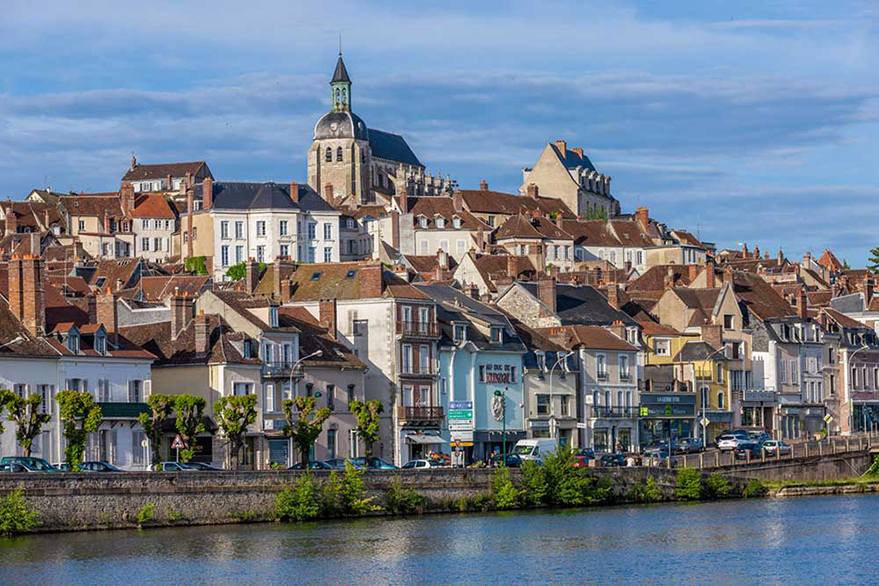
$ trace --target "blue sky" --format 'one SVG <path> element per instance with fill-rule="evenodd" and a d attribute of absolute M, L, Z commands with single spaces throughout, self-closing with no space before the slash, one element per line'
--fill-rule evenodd
<path fill-rule="evenodd" d="M 475 187 L 484 177 L 493 189 L 513 191 L 521 184 L 521 168 L 534 162 L 545 143 L 559 138 L 586 150 L 598 169 L 613 177 L 612 187 L 626 212 L 644 204 L 655 218 L 728 248 L 744 242 L 774 253 L 781 246 L 792 259 L 830 247 L 854 266 L 863 264 L 868 249 L 879 244 L 876 227 L 879 216 L 879 8 L 875 2 L 691 2 L 335 2 L 331 3 L 156 1 L 138 3 L 44 2 L 37 11 L 31 3 L 6 1 L 0 35 L 0 195 L 17 199 L 46 182 L 55 190 L 114 191 L 133 151 L 143 163 L 207 159 L 217 179 L 305 181 L 305 156 L 315 121 L 328 106 L 328 87 L 341 31 L 346 62 L 354 82 L 353 107 L 371 127 L 403 133 L 429 169 L 451 174 L 463 187 Z"/>

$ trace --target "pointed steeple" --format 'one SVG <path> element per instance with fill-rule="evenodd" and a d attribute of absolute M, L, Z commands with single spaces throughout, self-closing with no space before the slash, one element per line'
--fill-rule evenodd
<path fill-rule="evenodd" d="M 332 79 L 330 83 L 343 82 L 352 83 L 349 77 L 344 63 L 343 58 L 341 53 L 339 53 L 338 59 L 335 71 Z"/>
<path fill-rule="evenodd" d="M 351 111 L 351 81 L 348 74 L 340 51 L 334 75 L 330 82 L 332 110 L 338 112 L 347 111 Z"/>

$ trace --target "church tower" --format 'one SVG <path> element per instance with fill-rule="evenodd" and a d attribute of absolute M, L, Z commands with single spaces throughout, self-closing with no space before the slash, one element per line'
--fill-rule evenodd
<path fill-rule="evenodd" d="M 370 169 L 372 164 L 367 125 L 351 109 L 351 89 L 352 83 L 340 52 L 330 84 L 331 94 L 331 109 L 319 119 L 315 127 L 313 141 L 308 153 L 308 184 L 333 206 L 351 202 L 357 205 L 374 202 L 374 193 L 371 188 Z"/>

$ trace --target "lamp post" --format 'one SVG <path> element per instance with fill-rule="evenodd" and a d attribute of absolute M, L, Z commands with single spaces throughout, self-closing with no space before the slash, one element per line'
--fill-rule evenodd
<path fill-rule="evenodd" d="M 303 357 L 302 357 L 295 362 L 291 368 L 289 380 L 291 399 L 294 395 L 293 386 L 293 380 L 296 367 L 303 361 L 314 357 L 318 357 L 322 356 L 322 350 L 318 350 L 308 355 Z"/>
<path fill-rule="evenodd" d="M 499 389 L 494 391 L 494 395 L 500 398 L 502 414 L 502 439 L 503 461 L 505 467 L 507 463 L 506 434 L 506 392 Z"/>
<path fill-rule="evenodd" d="M 553 373 L 555 368 L 561 363 L 576 352 L 572 350 L 561 355 L 555 362 L 550 370 L 549 379 L 549 390 L 550 412 L 550 426 L 551 438 L 556 439 L 557 434 L 554 410 L 553 391 L 552 393 Z"/>

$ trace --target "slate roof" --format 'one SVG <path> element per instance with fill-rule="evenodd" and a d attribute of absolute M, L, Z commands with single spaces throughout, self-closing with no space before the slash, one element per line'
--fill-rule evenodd
<path fill-rule="evenodd" d="M 706 360 L 710 355 L 712 360 L 719 361 L 727 360 L 724 354 L 704 341 L 688 341 L 674 358 L 674 362 L 685 362 Z M 711 356 L 713 352 L 715 356 Z"/>
<path fill-rule="evenodd" d="M 290 198 L 290 184 L 280 184 L 272 182 L 213 182 L 213 208 L 220 210 L 226 209 L 237 210 L 277 209 L 315 211 L 324 212 L 338 212 L 312 189 L 308 185 L 298 184 L 299 198 L 298 204 Z M 194 197 L 202 197 L 203 184 L 196 184 L 193 189 Z"/>
<path fill-rule="evenodd" d="M 293 289 L 292 302 L 318 301 L 322 299 L 333 298 L 340 300 L 358 300 L 364 298 L 361 291 L 364 270 L 380 271 L 382 298 L 393 297 L 427 300 L 427 296 L 407 282 L 373 262 L 341 262 L 339 263 L 311 263 L 298 266 L 296 271 L 289 276 Z"/>
<path fill-rule="evenodd" d="M 137 164 L 133 169 L 129 169 L 122 178 L 122 181 L 134 181 L 154 179 L 163 179 L 170 175 L 175 178 L 184 177 L 190 172 L 193 177 L 207 164 L 203 161 L 197 161 L 193 162 L 189 162 L 162 164 Z"/>
<path fill-rule="evenodd" d="M 210 287 L 211 280 L 210 276 L 172 275 L 167 276 L 146 276 L 141 278 L 140 283 L 145 301 L 162 302 L 175 293 L 175 289 L 181 294 L 185 294 L 192 297 L 196 297 L 202 292 Z"/>
<path fill-rule="evenodd" d="M 558 283 L 557 290 L 556 311 L 563 325 L 595 325 L 599 326 L 610 325 L 616 321 L 621 321 L 625 324 L 631 326 L 638 325 L 636 321 L 623 312 L 615 309 L 608 303 L 604 295 L 592 286 L 585 285 L 577 286 Z M 521 282 L 517 284 L 539 299 L 536 282 Z"/>
<path fill-rule="evenodd" d="M 833 308 L 823 308 L 821 311 L 825 312 L 830 317 L 841 327 L 847 329 L 859 329 L 866 328 L 866 325 L 848 316 Z"/>
<path fill-rule="evenodd" d="M 370 128 L 368 131 L 368 139 L 372 156 L 405 164 L 420 167 L 424 166 L 411 149 L 403 137 L 400 135 Z"/>
<path fill-rule="evenodd" d="M 465 209 L 475 213 L 510 215 L 521 214 L 527 212 L 533 215 L 538 212 L 545 216 L 555 213 L 559 213 L 563 219 L 576 219 L 577 215 L 560 200 L 555 198 L 541 197 L 534 198 L 520 195 L 487 190 L 460 190 L 465 204 Z"/>
<path fill-rule="evenodd" d="M 342 57 L 340 52 L 337 62 L 333 77 L 332 78 L 330 83 L 341 82 L 351 82 Z"/>
<path fill-rule="evenodd" d="M 557 145 L 553 143 L 548 143 L 564 166 L 568 169 L 574 169 L 578 167 L 582 167 L 596 172 L 596 170 L 593 164 L 587 155 L 578 153 L 568 149 L 563 152 L 559 149 Z"/>
<path fill-rule="evenodd" d="M 830 307 L 841 313 L 854 313 L 864 311 L 864 298 L 862 292 L 857 292 L 852 294 L 837 297 L 830 299 Z"/>

